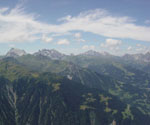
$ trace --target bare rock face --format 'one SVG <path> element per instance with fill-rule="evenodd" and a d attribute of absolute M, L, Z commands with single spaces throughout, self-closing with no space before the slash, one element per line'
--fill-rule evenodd
<path fill-rule="evenodd" d="M 90 50 L 84 53 L 78 55 L 89 56 L 109 56 L 110 54 L 106 52 L 99 52 L 92 50 Z"/>
<path fill-rule="evenodd" d="M 34 53 L 35 56 L 40 55 L 48 57 L 55 60 L 56 58 L 56 60 L 59 59 L 63 58 L 65 55 L 59 52 L 54 49 L 48 50 L 49 49 L 44 49 L 42 50 L 37 51 L 39 52 Z"/>
<path fill-rule="evenodd" d="M 17 57 L 21 56 L 26 55 L 26 52 L 24 50 L 13 48 L 12 48 L 7 52 L 6 57 Z"/>

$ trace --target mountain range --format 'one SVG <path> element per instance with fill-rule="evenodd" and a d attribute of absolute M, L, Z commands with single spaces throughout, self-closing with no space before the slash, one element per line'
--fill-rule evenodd
<path fill-rule="evenodd" d="M 5 55 L 0 58 L 0 125 L 149 125 L 150 121 L 150 57 L 150 53 L 142 54 L 127 54 L 121 57 L 112 55 L 105 52 L 101 53 L 91 50 L 78 55 L 66 55 L 61 53 L 54 49 L 50 50 L 44 49 L 30 55 L 23 50 L 13 48 Z"/>
<path fill-rule="evenodd" d="M 43 56 L 48 57 L 55 60 L 63 59 L 65 57 L 70 55 L 68 55 L 62 54 L 62 53 L 54 49 L 48 50 L 50 49 L 41 49 L 43 50 L 39 50 L 38 52 L 33 53 L 33 55 L 37 56 L 41 56 L 39 55 Z M 148 62 L 149 64 L 150 60 L 150 52 L 148 52 L 144 54 L 143 53 L 135 54 L 126 54 L 119 58 L 122 58 L 128 61 L 130 60 L 135 61 L 146 63 Z M 103 56 L 108 57 L 112 56 L 115 57 L 115 56 L 110 54 L 106 52 L 98 52 L 93 50 L 89 50 L 89 51 L 76 55 L 77 56 Z M 8 57 L 17 57 L 22 56 L 27 54 L 29 53 L 27 53 L 23 50 L 15 48 L 11 48 L 6 54 L 5 56 Z M 69 56 L 73 56 L 75 55 L 71 55 Z"/>

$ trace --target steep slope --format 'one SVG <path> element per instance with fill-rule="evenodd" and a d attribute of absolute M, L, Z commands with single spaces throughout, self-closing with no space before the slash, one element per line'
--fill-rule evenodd
<path fill-rule="evenodd" d="M 115 86 L 108 86 L 108 91 L 112 94 L 118 96 L 121 100 L 134 106 L 139 108 L 139 110 L 145 114 L 150 115 L 150 110 L 149 101 L 150 95 L 149 97 L 150 83 L 150 76 L 147 72 L 148 70 L 148 66 L 147 69 L 143 70 L 141 64 L 135 64 L 135 63 L 131 61 L 133 63 L 125 62 L 125 60 L 120 57 L 108 57 L 104 58 L 95 56 L 91 57 L 92 56 L 74 56 L 71 60 L 71 57 L 69 60 L 81 66 L 89 69 L 92 71 L 102 74 L 107 75 L 109 79 L 110 77 L 117 81 L 118 82 L 110 82 Z"/>
<path fill-rule="evenodd" d="M 24 66 L 23 68 L 21 65 L 16 59 L 12 58 L 3 58 L 5 59 L 1 59 L 0 62 L 0 76 L 5 76 L 5 78 L 6 78 L 11 81 L 12 81 L 19 78 L 19 77 L 24 76 L 35 76 L 35 77 L 39 74 L 29 71 L 31 70 L 27 70 Z"/>
<path fill-rule="evenodd" d="M 125 119 L 121 112 L 124 112 L 126 105 L 121 103 L 118 99 L 110 95 L 103 91 L 99 91 L 95 89 L 91 89 L 79 83 L 77 83 L 59 76 L 48 73 L 44 73 L 36 79 L 32 77 L 21 77 L 10 84 L 8 84 L 4 81 L 7 79 L 1 79 L 0 83 L 2 92 L 0 97 L 1 101 L 0 113 L 0 123 L 6 125 L 14 125 L 18 124 L 23 125 L 29 124 L 34 125 L 46 125 L 51 124 L 60 125 L 81 125 L 79 124 L 86 125 L 105 125 L 110 124 L 114 119 L 118 123 L 123 123 L 127 122 L 129 123 L 135 122 L 129 114 Z M 116 107 L 117 104 L 120 107 Z"/>
<path fill-rule="evenodd" d="M 49 72 L 53 72 L 55 73 L 63 71 L 66 67 L 68 63 L 66 61 L 54 60 L 45 56 L 39 55 L 36 56 L 32 55 L 24 55 L 26 56 L 22 56 L 18 58 L 17 59 L 18 62 L 27 68 L 33 71 L 37 71 L 44 72 L 48 71 Z"/>
<path fill-rule="evenodd" d="M 66 77 L 74 81 L 82 83 L 82 84 L 92 88 L 97 88 L 102 89 L 109 92 L 111 94 L 116 96 L 126 103 L 127 103 L 134 106 L 139 108 L 139 110 L 145 114 L 150 115 L 149 98 L 150 98 L 149 94 L 150 82 L 150 76 L 146 73 L 140 70 L 121 62 L 122 60 L 118 59 L 117 57 L 111 61 L 107 63 L 103 64 L 103 60 L 102 62 L 98 57 L 90 57 L 86 56 L 86 62 L 85 62 L 84 58 L 83 58 L 79 56 L 78 58 L 81 63 L 79 61 L 80 66 L 85 67 L 89 68 L 88 69 L 79 67 L 79 66 L 69 62 L 57 60 L 56 64 L 55 61 L 48 59 L 48 61 L 44 61 L 44 58 L 42 58 L 42 62 L 46 62 L 40 70 L 43 71 L 48 71 L 58 73 L 58 74 Z M 59 65 L 63 62 L 64 65 Z M 34 61 L 38 63 L 38 60 Z M 40 67 L 36 67 L 37 70 Z M 50 68 L 46 66 L 48 66 L 49 64 Z M 107 61 L 105 60 L 104 60 L 105 63 Z M 34 66 L 31 67 L 34 68 Z M 142 106 L 144 105 L 145 107 Z"/>
<path fill-rule="evenodd" d="M 2 77 L 0 77 L 0 125 L 15 125 L 15 112 L 13 102 L 16 102 L 12 99 L 14 99 L 12 96 L 11 90 L 12 86 L 8 80 Z"/>

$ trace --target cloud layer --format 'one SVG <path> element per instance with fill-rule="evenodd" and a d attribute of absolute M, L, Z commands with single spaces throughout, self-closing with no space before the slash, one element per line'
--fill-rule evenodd
<path fill-rule="evenodd" d="M 94 50 L 95 48 L 95 46 L 93 45 L 84 45 L 82 48 L 82 49 L 87 50 Z"/>
<path fill-rule="evenodd" d="M 58 41 L 57 44 L 60 45 L 69 45 L 71 43 L 66 39 L 62 39 Z"/>
<path fill-rule="evenodd" d="M 110 49 L 111 50 L 118 50 L 120 45 L 122 44 L 122 41 L 114 39 L 106 39 L 105 43 L 101 43 L 101 45 L 99 46 Z"/>
<path fill-rule="evenodd" d="M 76 31 L 76 30 L 80 31 L 89 32 L 102 36 L 114 38 L 126 38 L 143 41 L 147 41 L 150 42 L 150 27 L 148 26 L 136 25 L 136 24 L 135 20 L 125 16 L 126 17 L 120 17 L 112 16 L 108 11 L 100 9 L 92 10 L 80 13 L 79 15 L 73 17 L 71 16 L 64 17 L 60 19 L 61 23 L 56 25 L 52 24 L 49 24 L 43 23 L 37 20 L 36 16 L 33 14 L 27 14 L 20 6 L 16 6 L 16 7 L 10 10 L 9 8 L 1 8 L 0 11 L 0 42 L 25 42 L 29 41 L 30 42 L 38 40 L 46 40 L 44 41 L 49 42 L 53 39 L 51 37 L 50 39 L 44 36 L 52 34 L 60 34 L 67 33 L 71 31 Z M 75 34 L 76 38 L 83 41 L 80 34 Z"/>
<path fill-rule="evenodd" d="M 82 37 L 81 33 L 75 33 L 74 36 L 76 40 L 76 41 L 81 42 L 85 42 L 84 38 L 83 40 Z"/>

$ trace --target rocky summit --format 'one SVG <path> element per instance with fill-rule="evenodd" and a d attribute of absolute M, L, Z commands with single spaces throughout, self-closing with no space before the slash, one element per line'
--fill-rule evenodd
<path fill-rule="evenodd" d="M 61 53 L 54 49 L 49 50 L 47 49 L 44 49 L 40 50 L 37 52 L 33 54 L 37 56 L 38 55 L 39 55 L 48 57 L 52 59 L 60 59 L 64 57 L 65 55 Z"/>
<path fill-rule="evenodd" d="M 26 55 L 26 52 L 25 51 L 20 49 L 13 48 L 11 49 L 7 52 L 6 57 L 17 57 L 21 56 Z"/>

